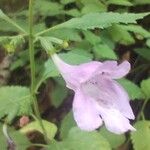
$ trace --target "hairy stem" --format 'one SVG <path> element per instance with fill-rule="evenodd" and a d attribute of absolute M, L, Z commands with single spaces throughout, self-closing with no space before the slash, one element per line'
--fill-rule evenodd
<path fill-rule="evenodd" d="M 42 118 L 41 118 L 39 110 L 37 101 L 35 92 L 34 88 L 35 90 L 35 64 L 34 49 L 34 42 L 33 27 L 33 0 L 29 0 L 29 53 L 30 61 L 31 77 L 31 90 L 32 100 L 33 104 L 34 112 L 36 116 L 43 131 L 44 136 L 45 140 L 45 142 L 48 142 L 47 135 L 46 131 L 42 122 Z"/>

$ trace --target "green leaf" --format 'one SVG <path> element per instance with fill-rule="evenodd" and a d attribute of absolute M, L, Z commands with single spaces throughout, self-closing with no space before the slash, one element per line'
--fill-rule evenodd
<path fill-rule="evenodd" d="M 21 35 L 17 35 L 19 36 L 14 36 L 11 41 L 10 44 L 14 45 L 14 47 L 16 47 L 20 45 L 25 42 L 25 40 L 23 36 Z"/>
<path fill-rule="evenodd" d="M 150 97 L 150 78 L 147 79 L 142 81 L 141 84 L 141 88 L 147 99 L 149 99 Z"/>
<path fill-rule="evenodd" d="M 120 5 L 125 6 L 132 6 L 133 4 L 127 0 L 108 0 L 107 3 L 108 4 Z"/>
<path fill-rule="evenodd" d="M 0 10 L 0 18 L 3 19 L 7 19 L 7 16 L 5 15 L 1 9 Z"/>
<path fill-rule="evenodd" d="M 63 53 L 59 55 L 64 61 L 68 63 L 73 65 L 77 65 L 83 63 L 85 63 L 91 61 L 91 58 L 86 55 L 81 55 L 79 51 L 78 50 L 78 54 L 75 50 L 73 51 L 71 51 L 67 53 Z"/>
<path fill-rule="evenodd" d="M 73 150 L 78 150 L 76 149 L 81 150 L 109 150 L 111 149 L 109 145 L 109 144 L 106 139 L 101 136 L 101 134 L 100 134 L 96 131 L 90 132 L 82 131 L 78 128 L 72 128 L 69 133 L 68 138 L 66 141 L 68 145 L 69 148 Z"/>
<path fill-rule="evenodd" d="M 67 95 L 68 94 L 68 90 L 65 85 L 65 82 L 61 79 L 63 78 L 54 78 L 55 82 L 55 86 L 52 91 L 51 96 L 52 103 L 55 107 L 59 107 L 59 106 L 63 101 Z"/>
<path fill-rule="evenodd" d="M 12 25 L 7 23 L 6 21 L 2 20 L 0 20 L 0 28 L 1 26 L 0 31 L 3 32 L 18 32 L 18 29 L 17 29 L 13 26 Z"/>
<path fill-rule="evenodd" d="M 90 29 L 99 28 L 103 28 L 101 29 L 111 26 L 112 24 L 119 23 L 126 23 L 124 24 L 131 23 L 136 23 L 136 20 L 141 19 L 149 14 L 150 13 L 141 13 L 137 14 L 131 13 L 125 13 L 121 14 L 112 12 L 106 12 L 104 13 L 93 13 L 87 14 L 79 18 L 74 18 L 68 21 L 56 26 L 55 28 L 73 28 L 85 30 Z"/>
<path fill-rule="evenodd" d="M 45 120 L 42 120 L 43 124 L 43 125 L 45 128 L 47 135 L 47 136 L 51 141 L 53 139 L 56 134 L 57 130 L 57 129 L 56 125 L 52 123 Z M 20 130 L 21 133 L 28 133 L 36 130 L 37 131 L 38 131 L 43 134 L 43 131 L 38 121 L 34 121 L 28 124 L 22 128 Z"/>
<path fill-rule="evenodd" d="M 138 48 L 134 49 L 135 52 L 144 58 L 150 61 L 150 48 Z"/>
<path fill-rule="evenodd" d="M 81 38 L 78 32 L 80 32 L 74 29 L 56 29 L 58 30 L 53 30 L 49 32 L 45 35 L 50 36 L 51 36 L 64 40 L 69 41 L 67 40 L 74 41 L 81 41 Z"/>
<path fill-rule="evenodd" d="M 113 26 L 107 29 L 108 33 L 113 40 L 114 41 L 125 45 L 129 45 L 135 43 L 135 41 L 133 37 L 125 28 L 120 25 L 113 25 Z"/>
<path fill-rule="evenodd" d="M 148 0 L 134 0 L 135 5 L 143 5 L 150 4 L 150 1 Z"/>
<path fill-rule="evenodd" d="M 34 9 L 35 7 L 35 11 L 36 15 L 37 13 L 45 17 L 46 16 L 53 16 L 61 13 L 61 11 L 63 7 L 62 5 L 56 2 L 46 1 L 48 0 L 41 0 L 43 1 L 39 0 L 35 0 L 35 4 Z"/>
<path fill-rule="evenodd" d="M 46 29 L 46 27 L 45 22 L 41 22 L 43 23 L 38 23 L 34 25 L 34 33 L 37 33 L 41 31 Z"/>
<path fill-rule="evenodd" d="M 135 127 L 137 131 L 131 133 L 132 145 L 133 143 L 134 150 L 150 150 L 150 141 L 149 143 L 150 139 L 150 121 L 138 121 L 135 125 Z"/>
<path fill-rule="evenodd" d="M 8 129 L 8 133 L 14 143 L 16 148 L 15 150 L 26 150 L 31 144 L 25 135 L 24 135 L 19 132 L 14 130 L 15 129 L 9 128 Z M 1 150 L 6 150 L 7 148 L 7 144 L 6 139 L 3 134 L 2 131 L 2 125 L 0 125 L 0 146 Z"/>
<path fill-rule="evenodd" d="M 128 31 L 133 32 L 136 34 L 140 34 L 141 36 L 145 38 L 149 38 L 150 36 L 150 32 L 149 32 L 142 27 L 138 25 L 120 25 L 120 27 L 121 27 Z"/>
<path fill-rule="evenodd" d="M 83 13 L 81 14 L 85 14 L 97 12 L 105 12 L 107 10 L 105 5 L 103 4 L 99 1 L 95 2 L 96 3 L 93 2 L 89 3 L 85 3 L 87 4 L 83 7 L 81 12 Z"/>
<path fill-rule="evenodd" d="M 71 128 L 76 126 L 76 124 L 73 118 L 73 114 L 71 110 L 64 118 L 62 121 L 60 131 L 60 135 L 62 139 L 66 138 L 68 135 L 69 131 Z"/>
<path fill-rule="evenodd" d="M 26 33 L 26 31 L 20 26 L 12 19 L 10 19 L 7 15 L 6 16 L 0 8 L 0 19 L 1 19 L 7 22 L 7 25 L 9 23 L 10 24 L 16 28 L 17 30 L 18 28 L 17 32 L 19 30 L 23 32 L 24 33 Z"/>
<path fill-rule="evenodd" d="M 144 96 L 141 90 L 137 85 L 130 81 L 126 79 L 121 79 L 117 80 L 125 89 L 129 95 L 130 99 L 132 100 L 136 99 L 140 99 L 144 97 Z"/>
<path fill-rule="evenodd" d="M 0 118 L 5 117 L 3 116 L 7 115 L 7 119 L 9 123 L 15 116 L 28 115 L 31 113 L 31 103 L 30 99 L 31 99 L 30 93 L 28 88 L 19 86 L 5 86 L 0 88 Z"/>
<path fill-rule="evenodd" d="M 87 51 L 88 53 L 92 51 L 90 50 L 94 47 L 86 40 L 82 40 L 82 42 L 80 42 L 76 43 L 73 49 L 82 49 L 83 51 Z"/>
<path fill-rule="evenodd" d="M 16 60 L 13 61 L 13 63 L 11 63 L 10 68 L 11 72 L 12 71 L 20 67 L 23 67 L 26 63 L 27 65 L 27 63 L 29 60 L 28 54 L 29 56 L 28 51 L 29 50 L 27 50 L 23 51 L 17 52 L 18 55 Z"/>
<path fill-rule="evenodd" d="M 17 131 L 13 131 L 15 132 L 11 132 L 10 135 L 14 142 L 15 142 L 16 146 L 17 149 L 15 150 L 26 150 L 31 144 L 25 135 L 22 134 Z"/>
<path fill-rule="evenodd" d="M 115 59 L 116 60 L 117 59 L 117 55 L 115 53 L 110 47 L 105 44 L 97 44 L 99 45 L 95 45 L 93 49 L 93 51 L 95 55 L 96 58 L 99 59 Z"/>
<path fill-rule="evenodd" d="M 102 127 L 99 132 L 100 132 L 101 135 L 109 141 L 109 145 L 110 144 L 112 149 L 115 149 L 119 146 L 124 143 L 126 139 L 125 136 L 126 135 L 121 134 L 123 135 L 118 135 L 110 132 L 104 127 Z"/>
<path fill-rule="evenodd" d="M 53 144 L 50 145 L 48 149 L 51 150 L 57 147 L 57 150 L 111 150 L 110 146 L 106 139 L 105 138 L 101 136 L 101 134 L 96 131 L 90 132 L 81 131 L 80 129 L 76 128 L 72 128 L 69 133 L 67 138 L 65 139 L 61 142 L 57 142 Z"/>
<path fill-rule="evenodd" d="M 85 35 L 85 40 L 86 40 L 93 45 L 95 45 L 101 42 L 101 40 L 100 36 L 95 35 L 95 34 L 90 31 L 83 31 L 84 37 Z"/>
<path fill-rule="evenodd" d="M 71 9 L 69 10 L 65 10 L 61 13 L 64 14 L 71 16 L 76 17 L 82 16 L 81 15 L 81 14 L 79 10 L 77 9 Z"/>
<path fill-rule="evenodd" d="M 101 35 L 100 33 L 101 37 L 102 43 L 104 43 L 110 47 L 111 49 L 115 49 L 116 45 L 116 44 L 109 35 L 108 31 L 106 30 L 108 29 L 101 31 Z"/>
<path fill-rule="evenodd" d="M 65 5 L 71 3 L 75 2 L 77 0 L 61 0 L 61 3 Z"/>

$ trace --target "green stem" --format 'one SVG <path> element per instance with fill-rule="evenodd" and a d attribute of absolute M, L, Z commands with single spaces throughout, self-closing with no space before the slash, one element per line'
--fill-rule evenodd
<path fill-rule="evenodd" d="M 145 120 L 144 113 L 145 112 L 143 112 L 148 101 L 148 99 L 145 99 L 145 100 L 139 113 L 136 120 L 139 120 L 142 115 L 142 119 Z"/>
<path fill-rule="evenodd" d="M 31 91 L 32 99 L 34 110 L 34 112 L 36 116 L 43 131 L 44 137 L 46 142 L 48 142 L 47 135 L 46 131 L 42 122 L 42 118 L 41 118 L 39 110 L 37 101 L 35 92 L 34 88 L 35 90 L 35 64 L 34 49 L 34 42 L 33 27 L 33 0 L 29 0 L 29 53 L 30 61 L 31 77 Z"/>
<path fill-rule="evenodd" d="M 46 33 L 58 28 L 60 28 L 63 23 L 61 24 L 59 24 L 50 28 L 44 30 L 36 34 L 36 36 L 39 36 Z"/>

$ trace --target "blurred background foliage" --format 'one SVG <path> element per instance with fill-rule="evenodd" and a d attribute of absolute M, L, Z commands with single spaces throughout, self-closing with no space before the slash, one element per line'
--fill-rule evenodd
<path fill-rule="evenodd" d="M 70 64 L 78 64 L 86 62 L 94 59 L 99 61 L 108 60 L 117 60 L 120 62 L 127 59 L 132 65 L 132 69 L 126 79 L 121 79 L 119 81 L 129 93 L 132 107 L 137 118 L 133 123 L 137 129 L 137 132 L 132 133 L 128 133 L 124 135 L 115 135 L 109 132 L 103 127 L 97 131 L 90 133 L 88 133 L 81 131 L 75 127 L 76 125 L 73 119 L 71 109 L 71 105 L 73 97 L 73 93 L 65 88 L 65 84 L 56 69 L 51 60 L 49 59 L 39 43 L 35 44 L 36 69 L 37 83 L 39 89 L 38 96 L 39 105 L 43 118 L 49 121 L 45 123 L 52 136 L 49 137 L 53 141 L 46 149 L 77 150 L 108 150 L 112 149 L 119 150 L 150 150 L 150 120 L 150 105 L 149 101 L 150 95 L 150 27 L 150 18 L 147 16 L 136 24 L 115 24 L 105 29 L 83 30 L 68 28 L 64 28 L 51 31 L 43 35 L 58 38 L 69 42 L 69 47 L 61 49 L 62 53 L 59 55 Z M 48 28 L 68 20 L 74 17 L 80 17 L 86 14 L 98 12 L 98 13 L 107 12 L 117 12 L 122 13 L 126 12 L 137 13 L 150 11 L 150 0 L 34 0 L 34 32 L 37 33 Z M 30 80 L 28 51 L 28 42 L 25 36 L 16 28 L 3 20 L 0 20 L 0 86 L 9 85 L 16 85 L 29 86 Z M 26 31 L 28 31 L 28 0 L 21 1 L 19 0 L 0 0 L 0 8 L 12 19 L 17 23 Z M 20 150 L 25 150 L 32 142 L 34 143 L 43 142 L 41 132 L 38 125 L 29 123 L 28 126 L 22 131 L 18 131 L 10 129 L 10 134 L 15 142 L 15 146 Z M 26 112 L 29 107 L 30 103 L 21 104 L 18 102 L 18 107 L 6 106 L 8 104 L 0 103 L 0 106 L 6 107 L 7 111 L 5 112 L 12 120 L 12 112 L 8 113 L 8 111 L 21 107 L 23 110 L 19 113 Z M 10 123 L 12 126 L 18 129 L 19 117 Z M 7 143 L 4 145 L 4 137 L 0 133 L 0 145 L 5 146 L 1 149 L 6 149 Z M 0 88 L 0 94 L 0 99 L 7 94 L 1 94 L 1 93 L 5 93 L 5 89 Z M 12 93 L 16 93 L 13 89 L 9 89 L 10 95 L 15 97 Z M 35 146 L 28 148 L 32 150 L 40 148 L 39 147 Z M 28 139 L 19 132 L 27 133 Z M 19 92 L 25 93 L 28 92 L 26 88 Z M 0 116 L 3 116 L 3 112 L 0 110 Z M 27 131 L 32 128 L 32 132 Z M 56 48 L 60 50 L 60 46 Z M 22 145 L 21 149 L 18 145 Z M 33 132 L 34 129 L 38 132 Z M 9 145 L 12 149 L 13 146 Z M 11 38 L 7 36 L 13 36 Z"/>

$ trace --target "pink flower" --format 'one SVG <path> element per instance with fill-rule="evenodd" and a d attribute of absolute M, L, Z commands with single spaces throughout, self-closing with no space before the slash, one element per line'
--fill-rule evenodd
<path fill-rule="evenodd" d="M 130 68 L 130 63 L 126 61 L 118 65 L 116 61 L 106 61 L 102 63 L 100 62 L 94 61 L 87 63 L 79 65 L 75 65 L 73 66 L 66 63 L 59 58 L 57 54 L 53 54 L 51 57 L 66 82 L 67 87 L 74 90 L 75 94 L 73 102 L 73 112 L 74 118 L 77 124 L 82 130 L 91 131 L 96 129 L 101 126 L 104 122 L 106 127 L 108 130 L 117 134 L 121 134 L 129 130 L 136 131 L 130 124 L 129 119 L 133 119 L 135 118 L 129 103 L 129 99 L 128 95 L 121 85 L 120 85 L 113 79 L 118 79 L 124 76 L 129 72 Z"/>

